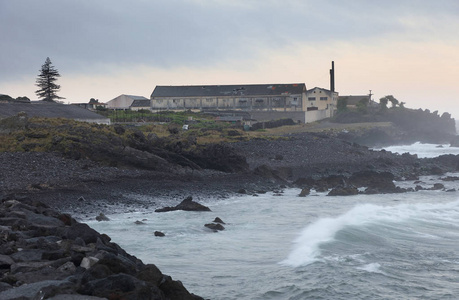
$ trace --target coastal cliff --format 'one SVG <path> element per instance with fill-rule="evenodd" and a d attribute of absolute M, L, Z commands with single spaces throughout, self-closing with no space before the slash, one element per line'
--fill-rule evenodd
<path fill-rule="evenodd" d="M 354 111 L 346 112 L 338 114 L 333 120 L 333 122 L 344 124 L 355 123 L 389 122 L 392 126 L 379 127 L 375 127 L 369 130 L 346 132 L 342 132 L 336 137 L 352 142 L 368 146 L 384 146 L 402 144 L 410 144 L 416 142 L 444 144 L 449 143 L 456 137 L 456 126 L 454 118 L 448 113 L 438 114 L 438 111 L 430 112 L 429 110 L 400 108 L 392 108 L 381 112 L 364 114 Z"/>

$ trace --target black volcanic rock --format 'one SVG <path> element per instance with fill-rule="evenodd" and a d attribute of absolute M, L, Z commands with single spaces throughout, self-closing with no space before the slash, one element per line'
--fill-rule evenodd
<path fill-rule="evenodd" d="M 225 229 L 224 226 L 218 223 L 217 224 L 215 223 L 204 224 L 205 227 L 210 229 L 215 232 L 224 230 Z"/>
<path fill-rule="evenodd" d="M 357 188 L 353 186 L 338 186 L 334 188 L 326 195 L 329 196 L 345 196 L 356 195 L 359 193 Z"/>
<path fill-rule="evenodd" d="M 211 211 L 210 208 L 209 208 L 194 201 L 193 201 L 191 196 L 189 196 L 181 202 L 181 203 L 174 207 L 166 207 L 154 210 L 156 211 L 154 212 L 166 212 L 179 210 L 190 211 Z"/>
<path fill-rule="evenodd" d="M 0 219 L 2 238 L 0 245 L 0 265 L 3 275 L 0 279 L 0 299 L 102 299 L 154 299 L 161 300 L 172 299 L 197 300 L 202 298 L 188 292 L 181 283 L 164 274 L 154 265 L 145 265 L 137 258 L 127 253 L 116 244 L 111 242 L 108 236 L 100 234 L 85 224 L 79 223 L 67 215 L 63 215 L 38 202 L 34 202 L 26 199 L 20 201 L 12 199 L 3 201 L 0 205 Z"/>

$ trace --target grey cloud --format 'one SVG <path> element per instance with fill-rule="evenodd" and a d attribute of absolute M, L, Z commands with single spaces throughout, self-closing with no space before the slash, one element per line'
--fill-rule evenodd
<path fill-rule="evenodd" d="M 360 40 L 406 29 L 396 19 L 406 14 L 430 15 L 457 14 L 459 7 L 456 1 L 436 1 L 434 5 L 429 1 L 387 1 L 375 3 L 363 0 L 349 1 L 238 1 L 188 1 L 184 0 L 152 1 L 139 0 L 131 1 L 22 0 L 18 1 L 0 0 L 0 34 L 3 43 L 0 49 L 0 64 L 3 70 L 0 74 L 0 80 L 6 80 L 27 74 L 35 75 L 48 55 L 62 73 L 101 73 L 107 71 L 106 66 L 127 66 L 140 64 L 165 68 L 177 66 L 208 66 L 220 61 L 241 58 L 255 58 L 260 48 L 279 48 L 298 42 L 318 42 L 330 40 Z"/>

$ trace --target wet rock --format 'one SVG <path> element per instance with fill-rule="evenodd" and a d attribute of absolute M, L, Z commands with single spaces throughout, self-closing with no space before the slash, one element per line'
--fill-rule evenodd
<path fill-rule="evenodd" d="M 215 232 L 216 232 L 220 231 L 225 230 L 224 226 L 220 225 L 222 224 L 216 223 L 218 224 L 212 223 L 208 223 L 210 224 L 205 224 L 204 226 L 210 229 Z"/>
<path fill-rule="evenodd" d="M 357 195 L 359 192 L 357 188 L 353 186 L 339 186 L 334 188 L 326 195 L 329 196 L 344 196 Z"/>
<path fill-rule="evenodd" d="M 299 196 L 300 197 L 305 197 L 310 194 L 310 189 L 308 188 L 303 188 L 300 193 Z"/>
<path fill-rule="evenodd" d="M 2 241 L 0 245 L 0 267 L 3 275 L 0 281 L 0 299 L 64 299 L 68 300 L 95 299 L 107 298 L 112 299 L 203 299 L 188 292 L 181 283 L 175 281 L 150 265 L 145 266 L 141 261 L 127 253 L 116 244 L 111 242 L 107 235 L 98 233 L 85 224 L 80 224 L 69 216 L 69 222 L 61 222 L 61 214 L 37 203 L 12 200 L 0 203 L 0 229 Z"/>
<path fill-rule="evenodd" d="M 415 187 L 415 191 L 425 190 L 425 188 L 419 185 L 416 185 Z"/>
<path fill-rule="evenodd" d="M 96 215 L 96 220 L 100 222 L 101 221 L 109 221 L 110 219 L 106 216 L 104 215 L 106 214 L 100 213 L 97 217 Z"/>
<path fill-rule="evenodd" d="M 128 297 L 130 299 L 143 299 L 147 297 L 150 299 L 164 299 L 164 295 L 157 286 L 151 285 L 128 274 L 115 274 L 104 278 L 91 281 L 83 285 L 79 290 L 80 294 L 100 297 L 110 299 L 124 299 Z"/>
<path fill-rule="evenodd" d="M 166 212 L 179 210 L 190 211 L 212 211 L 207 207 L 194 201 L 193 201 L 191 196 L 189 196 L 181 202 L 181 203 L 174 207 L 166 207 L 154 210 L 156 211 L 154 212 Z"/>
<path fill-rule="evenodd" d="M 442 184 L 440 183 L 436 183 L 433 185 L 434 186 L 429 189 L 432 190 L 440 190 L 445 188 L 446 187 Z"/>
<path fill-rule="evenodd" d="M 459 177 L 457 176 L 446 176 L 448 177 L 439 178 L 443 181 L 458 181 L 459 179 Z"/>
<path fill-rule="evenodd" d="M 217 217 L 216 217 L 213 222 L 216 223 L 225 224 L 225 223 L 221 218 Z"/>
<path fill-rule="evenodd" d="M 14 264 L 14 261 L 10 256 L 6 255 L 0 255 L 0 269 L 3 269 L 10 268 L 11 265 Z"/>
<path fill-rule="evenodd" d="M 155 231 L 154 234 L 156 237 L 163 237 L 166 235 L 164 233 L 159 231 Z"/>

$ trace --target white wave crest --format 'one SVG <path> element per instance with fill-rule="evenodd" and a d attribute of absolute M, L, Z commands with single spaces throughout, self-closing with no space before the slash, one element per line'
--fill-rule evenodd
<path fill-rule="evenodd" d="M 359 267 L 357 267 L 357 269 L 372 273 L 379 273 L 383 274 L 384 273 L 380 270 L 381 266 L 379 263 L 372 263 Z"/>
<path fill-rule="evenodd" d="M 320 254 L 320 245 L 327 242 L 333 241 L 336 233 L 348 226 L 361 226 L 367 224 L 381 222 L 390 222 L 399 223 L 411 219 L 422 219 L 427 220 L 442 218 L 445 222 L 459 217 L 459 201 L 449 203 L 437 204 L 422 203 L 416 204 L 402 204 L 394 206 L 381 206 L 369 204 L 358 205 L 347 212 L 335 218 L 322 218 L 304 228 L 297 238 L 293 242 L 293 249 L 289 255 L 284 261 L 280 262 L 283 265 L 294 267 L 304 266 L 315 262 Z"/>

